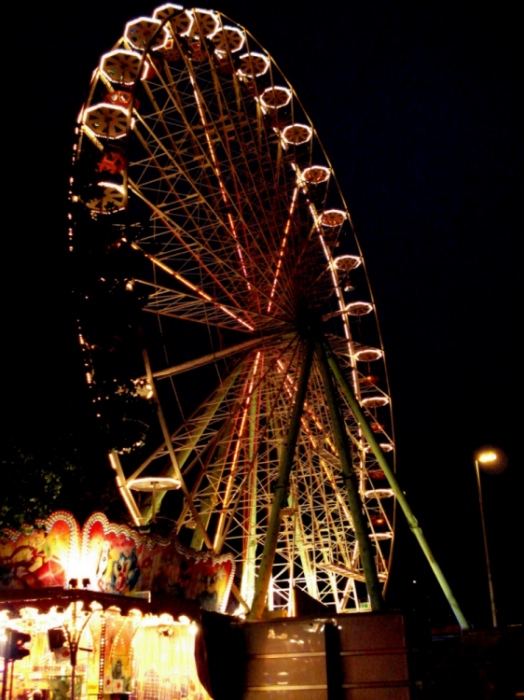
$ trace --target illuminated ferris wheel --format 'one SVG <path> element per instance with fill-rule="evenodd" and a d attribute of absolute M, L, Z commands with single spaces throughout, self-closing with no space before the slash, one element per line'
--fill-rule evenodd
<path fill-rule="evenodd" d="M 296 588 L 339 611 L 362 608 L 372 587 L 382 592 L 387 582 L 393 542 L 394 497 L 370 444 L 369 430 L 393 464 L 394 445 L 384 356 L 364 264 L 347 209 L 317 135 L 294 92 L 267 52 L 244 30 L 217 12 L 164 5 L 150 16 L 131 21 L 112 50 L 102 56 L 79 119 L 71 192 L 71 246 L 77 260 L 80 338 L 95 409 L 106 432 L 110 459 L 120 491 L 136 526 L 161 518 L 170 519 L 181 541 L 192 548 L 234 553 L 237 564 L 236 599 L 250 609 L 263 607 L 291 609 Z"/>

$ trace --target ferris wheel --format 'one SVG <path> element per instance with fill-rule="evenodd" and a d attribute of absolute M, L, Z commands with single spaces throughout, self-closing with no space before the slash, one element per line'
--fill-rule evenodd
<path fill-rule="evenodd" d="M 246 607 L 291 608 L 296 588 L 340 612 L 366 606 L 369 587 L 386 588 L 393 544 L 395 499 L 363 428 L 361 414 L 392 465 L 394 452 L 390 401 L 381 339 L 361 251 L 328 158 L 294 91 L 266 51 L 245 30 L 217 12 L 168 4 L 127 24 L 122 38 L 101 59 L 79 118 L 71 186 L 71 247 L 76 260 L 80 339 L 94 405 L 106 435 L 110 461 L 121 494 L 136 526 L 167 517 L 184 545 L 217 553 L 232 552 L 237 563 L 236 597 Z"/>

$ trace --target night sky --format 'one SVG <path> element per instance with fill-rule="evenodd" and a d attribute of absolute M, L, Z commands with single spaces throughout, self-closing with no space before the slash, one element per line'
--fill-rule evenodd
<path fill-rule="evenodd" d="M 311 13 L 297 0 L 253 2 L 222 0 L 213 7 L 243 26 L 269 51 L 295 89 L 318 132 L 340 182 L 364 252 L 386 348 L 394 409 L 399 480 L 468 619 L 478 626 L 489 623 L 489 604 L 472 454 L 480 446 L 493 443 L 506 451 L 510 466 L 504 475 L 483 477 L 486 517 L 500 622 L 523 622 L 522 584 L 517 570 L 522 564 L 524 471 L 517 443 L 520 431 L 522 361 L 517 346 L 517 330 L 522 313 L 517 303 L 517 279 L 521 261 L 516 244 L 522 230 L 521 116 L 518 111 L 517 15 L 505 1 L 487 8 L 459 2 L 338 2 L 325 0 Z M 118 40 L 128 19 L 151 13 L 158 3 L 132 1 L 103 3 L 78 0 L 65 15 L 42 4 L 18 26 L 17 52 L 4 65 L 7 80 L 4 111 L 10 121 L 4 133 L 4 156 L 11 150 L 10 163 L 3 166 L 9 180 L 4 212 L 4 370 L 6 377 L 7 434 L 20 434 L 51 442 L 66 432 L 74 435 L 80 448 L 96 460 L 76 342 L 66 243 L 67 186 L 75 121 L 99 57 Z M 451 616 L 399 514 L 399 534 L 390 592 L 394 605 L 429 596 L 432 613 L 444 624 Z"/>

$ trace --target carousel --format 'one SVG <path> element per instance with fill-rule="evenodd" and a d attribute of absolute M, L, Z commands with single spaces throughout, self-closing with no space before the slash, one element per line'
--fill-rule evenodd
<path fill-rule="evenodd" d="M 28 530 L 4 530 L 0 543 L 0 662 L 3 700 L 86 700 L 91 697 L 133 697 L 137 700 L 168 699 L 208 700 L 212 693 L 206 666 L 206 652 L 201 616 L 225 612 L 234 573 L 233 557 L 197 553 L 184 548 L 174 540 L 151 536 L 125 526 L 112 523 L 101 513 L 94 513 L 81 527 L 70 512 L 58 511 Z"/>

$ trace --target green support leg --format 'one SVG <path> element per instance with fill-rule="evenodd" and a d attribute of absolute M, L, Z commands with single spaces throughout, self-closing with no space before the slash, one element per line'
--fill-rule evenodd
<path fill-rule="evenodd" d="M 363 506 L 359 494 L 357 477 L 354 471 L 351 455 L 351 450 L 343 418 L 340 413 L 333 381 L 324 346 L 320 341 L 316 343 L 316 352 L 320 371 L 333 427 L 333 434 L 346 489 L 355 535 L 358 541 L 360 557 L 372 611 L 380 611 L 383 607 L 383 601 L 380 584 L 374 560 L 371 544 L 363 511 Z"/>
<path fill-rule="evenodd" d="M 469 629 L 469 625 L 457 602 L 441 569 L 434 557 L 422 531 L 397 481 L 393 471 L 390 467 L 360 406 L 351 387 L 347 381 L 334 356 L 325 344 L 325 349 L 328 363 L 339 386 L 361 428 L 364 435 L 370 447 L 385 475 L 407 520 L 409 526 L 416 538 L 462 630 Z"/>
<path fill-rule="evenodd" d="M 266 602 L 277 545 L 281 521 L 281 510 L 287 502 L 290 475 L 297 441 L 313 356 L 314 344 L 313 338 L 309 338 L 306 342 L 305 355 L 300 375 L 286 442 L 283 448 L 274 498 L 271 511 L 260 565 L 257 577 L 253 602 L 248 619 L 262 619 Z"/>

